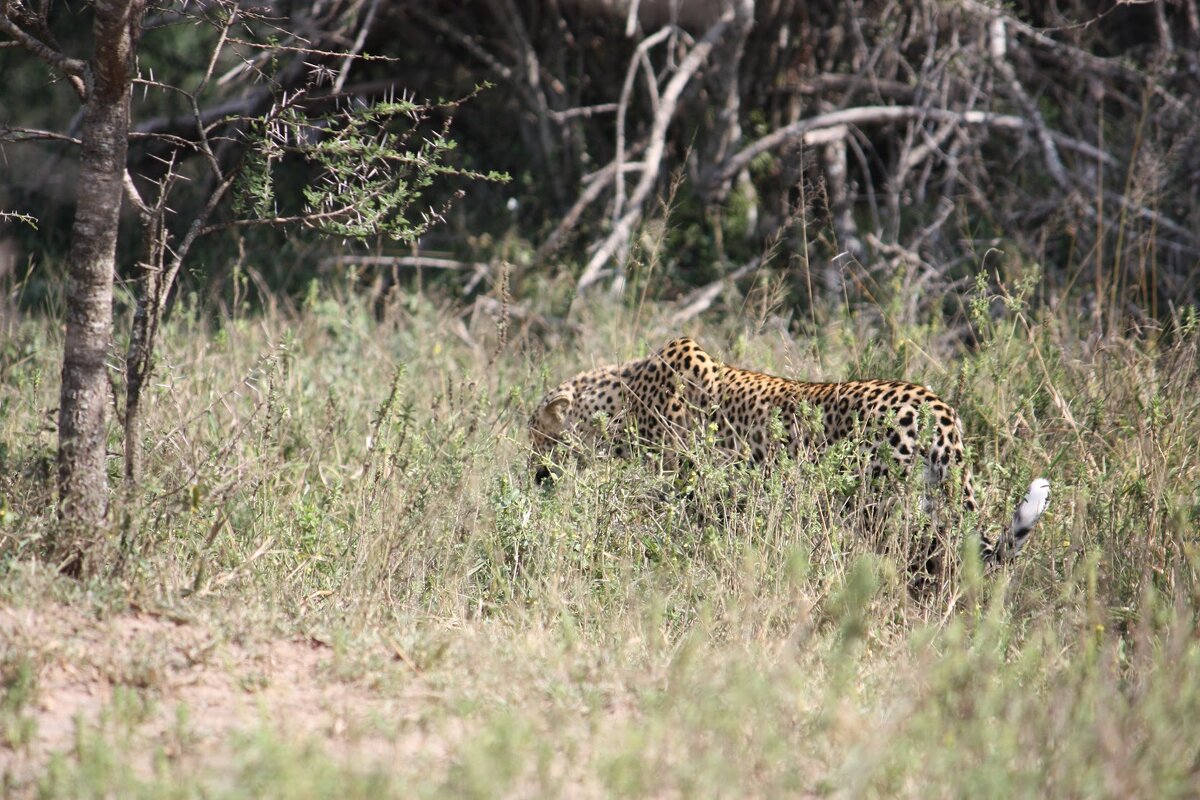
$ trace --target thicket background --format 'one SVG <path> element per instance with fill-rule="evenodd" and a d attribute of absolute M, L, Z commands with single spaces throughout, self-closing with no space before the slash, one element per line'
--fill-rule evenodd
<path fill-rule="evenodd" d="M 507 171 L 506 184 L 437 185 L 431 200 L 468 188 L 445 222 L 423 238 L 416 253 L 454 258 L 462 269 L 436 279 L 479 293 L 498 281 L 501 261 L 513 296 L 536 295 L 545 276 L 611 283 L 638 237 L 617 223 L 656 219 L 664 228 L 668 254 L 641 285 L 652 297 L 669 299 L 772 253 L 764 269 L 781 279 L 789 304 L 821 310 L 836 298 L 861 298 L 899 280 L 921 314 L 944 312 L 946 291 L 961 289 L 982 266 L 994 273 L 1015 262 L 1039 264 L 1045 286 L 1078 296 L 1095 315 L 1165 318 L 1197 297 L 1199 147 L 1198 104 L 1200 23 L 1193 0 L 1169 3 L 792 2 L 711 3 L 483 0 L 447 3 L 350 1 L 268 4 L 264 12 L 286 20 L 283 50 L 249 72 L 237 68 L 261 53 L 254 46 L 231 46 L 198 103 L 204 118 L 237 140 L 239 119 L 264 111 L 288 92 L 371 100 L 402 95 L 422 100 L 458 99 L 491 84 L 453 111 L 454 163 L 469 169 Z M 22 273 L 37 264 L 24 296 L 33 303 L 64 252 L 73 199 L 71 144 L 7 144 L 0 207 L 34 215 L 37 229 L 7 221 L 5 271 Z M 213 298 L 232 295 L 232 263 L 249 263 L 261 278 L 250 293 L 302 291 L 311 276 L 346 268 L 346 255 L 413 256 L 414 248 L 240 230 L 207 240 L 188 266 L 189 284 Z M 142 75 L 168 84 L 194 86 L 220 29 L 221 3 L 152 12 L 139 44 Z M 77 102 L 70 90 L 21 50 L 0 49 L 2 125 L 71 133 Z M 161 175 L 166 154 L 195 159 L 180 143 L 195 135 L 186 98 L 151 84 L 136 92 L 130 170 L 139 183 Z M 297 188 L 313 166 L 298 158 L 281 165 L 273 203 L 284 213 L 300 202 Z M 57 14 L 51 31 L 66 47 L 86 39 L 88 27 L 70 14 Z M 175 188 L 180 227 L 207 186 Z M 365 270 L 411 280 L 413 267 L 383 260 Z M 687 60 L 715 32 L 711 53 L 694 65 Z M 123 240 L 126 265 L 137 251 L 131 223 Z M 313 65 L 338 78 L 315 85 Z M 260 28 L 247 42 L 270 40 Z M 324 56 L 326 50 L 372 58 Z M 489 267 L 483 282 L 471 266 Z"/>

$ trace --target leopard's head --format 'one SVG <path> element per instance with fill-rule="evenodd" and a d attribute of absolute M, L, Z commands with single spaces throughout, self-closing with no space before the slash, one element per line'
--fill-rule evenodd
<path fill-rule="evenodd" d="M 541 401 L 529 420 L 529 435 L 531 450 L 530 465 L 537 483 L 542 484 L 558 471 L 554 461 L 557 452 L 565 448 L 573 423 L 572 414 L 575 403 L 575 390 L 568 384 L 564 384 L 549 392 Z"/>

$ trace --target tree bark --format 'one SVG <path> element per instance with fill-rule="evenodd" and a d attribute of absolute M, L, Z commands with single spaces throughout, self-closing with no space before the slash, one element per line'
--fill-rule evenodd
<path fill-rule="evenodd" d="M 144 8 L 144 0 L 98 0 L 94 4 L 94 55 L 88 66 L 76 208 L 70 252 L 64 354 L 60 397 L 58 461 L 60 536 L 56 544 L 57 555 L 67 571 L 78 572 L 90 547 L 98 542 L 108 503 L 106 456 L 107 359 L 111 342 L 113 276 L 130 118 L 130 90 L 134 73 L 134 53 Z"/>

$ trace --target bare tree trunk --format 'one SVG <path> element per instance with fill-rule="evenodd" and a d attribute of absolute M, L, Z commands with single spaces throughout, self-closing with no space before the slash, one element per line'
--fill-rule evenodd
<path fill-rule="evenodd" d="M 94 5 L 94 56 L 89 66 L 82 133 L 82 151 L 70 255 L 64 354 L 59 415 L 59 512 L 63 527 L 56 545 L 57 555 L 68 571 L 80 572 L 89 545 L 94 544 L 107 510 L 108 492 L 105 461 L 106 451 L 107 359 L 111 341 L 113 276 L 129 127 L 130 89 L 134 71 L 134 50 L 144 8 L 143 0 L 98 0 Z"/>

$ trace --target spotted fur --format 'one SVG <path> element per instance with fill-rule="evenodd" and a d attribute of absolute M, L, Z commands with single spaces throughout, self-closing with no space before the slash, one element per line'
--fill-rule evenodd
<path fill-rule="evenodd" d="M 580 373 L 547 394 L 531 417 L 529 431 L 537 482 L 549 479 L 558 453 L 608 452 L 622 457 L 634 443 L 662 453 L 668 460 L 677 456 L 708 427 L 713 425 L 718 448 L 733 457 L 768 463 L 786 452 L 793 460 L 818 457 L 833 443 L 851 437 L 860 443 L 870 476 L 880 478 L 896 467 L 903 475 L 923 464 L 925 480 L 946 490 L 952 470 L 961 472 L 961 500 L 964 511 L 978 513 L 969 466 L 965 463 L 962 424 L 955 410 L 928 388 L 903 381 L 873 380 L 832 383 L 799 382 L 721 364 L 690 338 L 679 338 L 646 358 Z M 984 538 L 982 556 L 988 564 L 1008 560 L 1020 550 L 1048 501 L 1049 482 L 1038 478 L 1019 507 L 1008 530 L 994 542 Z"/>

